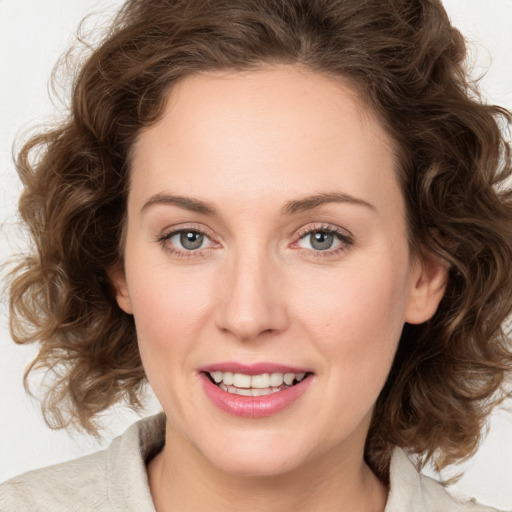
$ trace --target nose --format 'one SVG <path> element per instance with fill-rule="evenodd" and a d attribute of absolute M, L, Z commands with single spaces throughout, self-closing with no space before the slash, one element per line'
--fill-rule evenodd
<path fill-rule="evenodd" d="M 240 341 L 249 341 L 254 340 L 264 335 L 273 335 L 283 332 L 287 328 L 289 321 L 285 300 L 282 275 L 278 263 L 272 262 L 270 258 L 263 255 L 249 257 L 241 255 L 228 262 L 223 270 L 220 298 L 217 304 L 216 320 L 218 328 L 225 333 L 229 333 Z"/>

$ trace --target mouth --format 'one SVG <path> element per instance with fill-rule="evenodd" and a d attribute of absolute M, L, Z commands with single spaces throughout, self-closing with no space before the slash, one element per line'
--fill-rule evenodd
<path fill-rule="evenodd" d="M 300 383 L 310 375 L 310 372 L 306 372 L 294 373 L 290 372 L 286 373 L 277 372 L 269 373 L 264 373 L 253 375 L 216 370 L 211 372 L 204 372 L 212 383 L 225 392 L 236 395 L 257 397 L 269 395 L 283 391 Z"/>
<path fill-rule="evenodd" d="M 205 393 L 212 403 L 221 410 L 235 416 L 255 419 L 271 416 L 278 413 L 291 406 L 305 394 L 314 380 L 314 373 L 303 369 L 264 363 L 252 365 L 244 365 L 236 363 L 222 363 L 204 368 L 199 372 Z"/>

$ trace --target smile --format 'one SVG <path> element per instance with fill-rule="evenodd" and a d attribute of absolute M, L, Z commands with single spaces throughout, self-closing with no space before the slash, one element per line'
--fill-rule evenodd
<path fill-rule="evenodd" d="M 209 373 L 211 379 L 217 384 L 219 388 L 228 393 L 246 396 L 263 396 L 279 392 L 292 386 L 302 381 L 306 377 L 306 372 L 296 373 L 265 373 L 253 375 L 238 373 L 215 371 Z"/>
<path fill-rule="evenodd" d="M 299 370 L 291 371 L 291 368 L 275 367 L 246 367 L 239 365 L 226 364 L 215 367 L 203 368 L 200 375 L 205 393 L 214 405 L 221 410 L 235 416 L 250 418 L 258 418 L 270 416 L 277 413 L 290 406 L 305 393 L 313 380 L 314 375 L 310 372 Z"/>

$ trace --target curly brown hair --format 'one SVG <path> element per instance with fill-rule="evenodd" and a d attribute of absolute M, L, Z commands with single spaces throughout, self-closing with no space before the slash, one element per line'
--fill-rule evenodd
<path fill-rule="evenodd" d="M 48 424 L 55 427 L 74 425 L 95 433 L 97 414 L 123 398 L 136 407 L 145 376 L 139 355 L 133 319 L 118 307 L 108 271 L 122 264 L 123 233 L 130 168 L 130 151 L 141 128 L 154 124 L 161 114 L 168 92 L 179 79 L 197 72 L 222 69 L 245 70 L 275 63 L 300 64 L 316 72 L 350 82 L 396 143 L 400 178 L 407 205 L 410 246 L 414 252 L 432 251 L 451 264 L 446 293 L 433 319 L 419 326 L 406 325 L 386 384 L 377 401 L 364 455 L 370 466 L 385 482 L 391 446 L 402 446 L 426 460 L 434 458 L 441 467 L 474 453 L 485 419 L 493 406 L 504 397 L 503 384 L 512 367 L 512 350 L 503 327 L 512 305 L 512 197 L 505 184 L 512 171 L 511 150 L 500 128 L 511 125 L 512 117 L 504 108 L 484 104 L 464 68 L 465 43 L 437 0 L 128 0 L 101 43 L 87 58 L 74 81 L 70 116 L 56 129 L 34 136 L 18 153 L 17 168 L 25 188 L 18 207 L 34 241 L 34 250 L 14 269 L 11 285 L 11 331 L 17 343 L 39 342 L 39 354 L 28 371 L 48 368 L 53 375 L 52 386 L 46 393 L 43 405 Z"/>

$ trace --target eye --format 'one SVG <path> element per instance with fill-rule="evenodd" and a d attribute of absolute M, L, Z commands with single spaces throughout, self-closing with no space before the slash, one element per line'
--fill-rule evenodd
<path fill-rule="evenodd" d="M 158 238 L 158 242 L 162 244 L 166 250 L 177 255 L 191 255 L 197 253 L 201 253 L 203 249 L 209 249 L 215 244 L 206 233 L 199 229 L 195 228 L 182 228 L 167 233 Z"/>
<path fill-rule="evenodd" d="M 207 237 L 203 234 L 199 232 L 195 231 L 188 230 L 184 230 L 175 233 L 168 239 L 172 244 L 186 250 L 191 251 L 203 248 L 203 244 L 207 241 Z"/>
<path fill-rule="evenodd" d="M 300 248 L 319 253 L 323 252 L 327 254 L 332 254 L 344 250 L 353 243 L 350 235 L 337 228 L 331 227 L 320 226 L 302 230 L 299 234 L 299 240 L 295 243 Z"/>
<path fill-rule="evenodd" d="M 331 249 L 337 241 L 335 236 L 332 232 L 320 231 L 314 231 L 302 238 L 301 237 L 301 241 L 307 245 L 309 244 L 309 248 L 320 251 Z"/>

